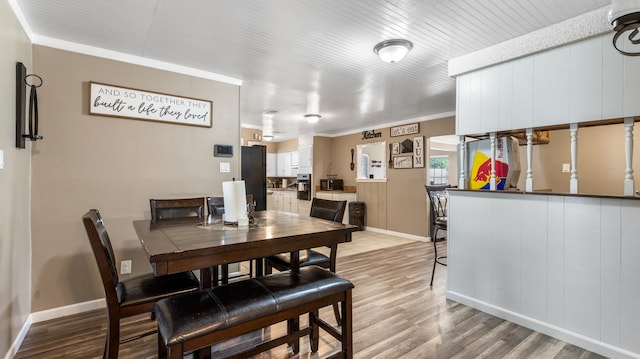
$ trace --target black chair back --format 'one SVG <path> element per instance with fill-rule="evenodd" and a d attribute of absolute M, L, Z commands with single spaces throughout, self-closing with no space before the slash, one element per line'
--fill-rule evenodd
<path fill-rule="evenodd" d="M 204 197 L 198 198 L 174 199 L 150 199 L 151 218 L 153 223 L 164 220 L 173 219 L 189 219 L 200 220 L 204 218 Z"/>
<path fill-rule="evenodd" d="M 212 216 L 219 217 L 224 213 L 224 197 L 207 197 L 206 200 L 207 202 L 208 214 Z M 246 200 L 247 204 L 253 203 L 253 194 L 246 194 Z"/>
<path fill-rule="evenodd" d="M 311 207 L 310 216 L 329 220 L 336 222 L 342 222 L 345 213 L 347 201 L 337 201 L 317 198 L 313 198 Z"/>
<path fill-rule="evenodd" d="M 99 211 L 91 208 L 82 218 L 99 270 L 104 290 L 107 307 L 107 333 L 103 358 L 110 359 L 117 359 L 120 341 L 120 319 L 146 313 L 150 313 L 157 300 L 173 295 L 198 290 L 200 283 L 191 271 L 183 272 L 156 277 L 150 273 L 120 280 L 118 276 L 116 261 L 110 239 Z M 125 342 L 143 337 L 151 333 L 144 333 L 122 340 Z"/>
<path fill-rule="evenodd" d="M 206 198 L 207 202 L 208 214 L 212 216 L 219 217 L 223 214 L 224 214 L 224 198 L 222 197 L 208 197 Z"/>
<path fill-rule="evenodd" d="M 103 285 L 107 303 L 118 303 L 118 298 L 116 288 L 119 281 L 115 257 L 109 237 L 101 216 L 97 209 L 90 209 L 83 217 L 83 221 L 100 273 Z"/>
<path fill-rule="evenodd" d="M 451 188 L 451 185 L 425 185 L 426 190 L 429 197 L 430 207 L 431 208 L 430 213 L 431 233 L 434 233 L 434 228 L 439 225 L 442 229 L 446 229 L 447 223 L 447 210 L 448 200 L 447 189 Z"/>

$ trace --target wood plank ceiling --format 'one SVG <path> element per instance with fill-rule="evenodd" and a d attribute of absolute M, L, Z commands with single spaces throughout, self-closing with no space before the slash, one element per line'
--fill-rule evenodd
<path fill-rule="evenodd" d="M 447 60 L 494 45 L 608 5 L 610 0 L 483 0 L 362 0 L 356 1 L 334 0 L 269 1 L 197 0 L 182 1 L 168 0 L 126 1 L 74 0 L 14 0 L 25 19 L 34 43 L 49 45 L 66 41 L 65 46 L 86 45 L 219 74 L 242 80 L 241 97 L 241 124 L 251 127 L 262 127 L 264 117 L 261 113 L 268 109 L 276 110 L 271 129 L 278 139 L 290 138 L 300 133 L 338 134 L 431 116 L 455 111 L 455 80 L 447 75 Z M 371 50 L 376 43 L 390 38 L 404 38 L 413 42 L 414 48 L 403 61 L 393 64 L 383 63 Z M 319 112 L 323 117 L 316 125 L 310 125 L 302 117 L 308 112 Z"/>

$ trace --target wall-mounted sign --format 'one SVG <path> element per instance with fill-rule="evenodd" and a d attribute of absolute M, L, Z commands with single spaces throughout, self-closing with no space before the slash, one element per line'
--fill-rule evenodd
<path fill-rule="evenodd" d="M 401 154 L 400 153 L 400 143 L 393 143 L 391 147 L 392 149 L 392 154 L 395 155 Z"/>
<path fill-rule="evenodd" d="M 409 169 L 413 167 L 412 159 L 413 157 L 412 155 L 409 155 L 405 156 L 397 156 L 393 158 L 393 168 L 396 169 Z"/>
<path fill-rule="evenodd" d="M 375 130 L 371 130 L 369 131 L 363 131 L 362 134 L 362 139 L 371 139 L 383 137 L 381 132 L 375 132 Z"/>
<path fill-rule="evenodd" d="M 425 167 L 424 156 L 424 136 L 418 136 L 413 139 L 413 168 L 420 168 Z"/>
<path fill-rule="evenodd" d="M 117 117 L 179 124 L 204 127 L 212 127 L 212 101 L 203 100 L 135 89 L 90 82 L 89 114 L 94 115 Z"/>
<path fill-rule="evenodd" d="M 418 134 L 419 132 L 419 123 L 413 123 L 415 124 L 410 124 L 406 125 L 391 127 L 390 130 L 390 136 L 393 137 L 408 135 L 413 134 Z"/>

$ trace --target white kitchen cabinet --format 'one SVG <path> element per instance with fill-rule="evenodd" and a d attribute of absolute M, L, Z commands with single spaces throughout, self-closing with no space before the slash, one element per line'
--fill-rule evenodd
<path fill-rule="evenodd" d="M 298 200 L 298 212 L 299 216 L 304 217 L 309 217 L 310 213 L 311 205 L 311 201 L 309 200 Z"/>
<path fill-rule="evenodd" d="M 297 191 L 275 190 L 272 195 L 273 201 L 273 209 L 277 210 L 291 213 L 298 214 L 298 206 Z"/>
<path fill-rule="evenodd" d="M 291 152 L 279 152 L 277 155 L 277 173 L 278 177 L 291 177 Z"/>
<path fill-rule="evenodd" d="M 332 200 L 333 198 L 333 194 L 330 192 L 317 192 L 315 196 L 316 197 L 322 199 Z"/>
<path fill-rule="evenodd" d="M 274 195 L 275 191 L 271 193 L 267 192 L 267 197 L 266 195 L 267 200 L 266 207 L 267 210 L 277 210 L 277 207 L 275 201 L 275 197 Z"/>
<path fill-rule="evenodd" d="M 266 176 L 269 177 L 277 177 L 277 154 L 275 153 L 267 153 L 266 158 L 267 171 Z"/>
<path fill-rule="evenodd" d="M 292 151 L 291 154 L 291 168 L 293 169 L 297 169 L 299 166 L 299 151 Z"/>
<path fill-rule="evenodd" d="M 282 191 L 284 192 L 283 201 L 283 211 L 296 214 L 298 213 L 298 207 L 297 192 L 295 191 Z"/>
<path fill-rule="evenodd" d="M 283 209 L 283 192 L 281 191 L 273 191 L 272 200 L 273 198 L 273 203 L 272 208 L 278 211 L 282 211 Z"/>

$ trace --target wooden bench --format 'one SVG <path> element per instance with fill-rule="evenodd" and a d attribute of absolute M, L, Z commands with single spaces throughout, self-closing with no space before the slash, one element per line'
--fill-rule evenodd
<path fill-rule="evenodd" d="M 248 357 L 287 343 L 291 345 L 294 353 L 299 353 L 299 337 L 310 335 L 311 352 L 317 352 L 319 342 L 319 327 L 341 342 L 341 350 L 330 358 L 352 358 L 352 336 L 351 291 L 354 286 L 351 282 L 317 266 L 302 267 L 298 272 L 288 271 L 241 281 L 182 295 L 175 296 L 158 301 L 153 311 L 158 324 L 158 358 L 182 358 L 184 354 L 287 320 L 288 328 L 286 335 L 261 343 L 238 354 L 234 354 L 234 358 Z M 340 302 L 342 311 L 340 331 L 318 317 L 319 309 Z M 300 329 L 298 317 L 309 312 L 309 323 L 307 327 Z"/>

